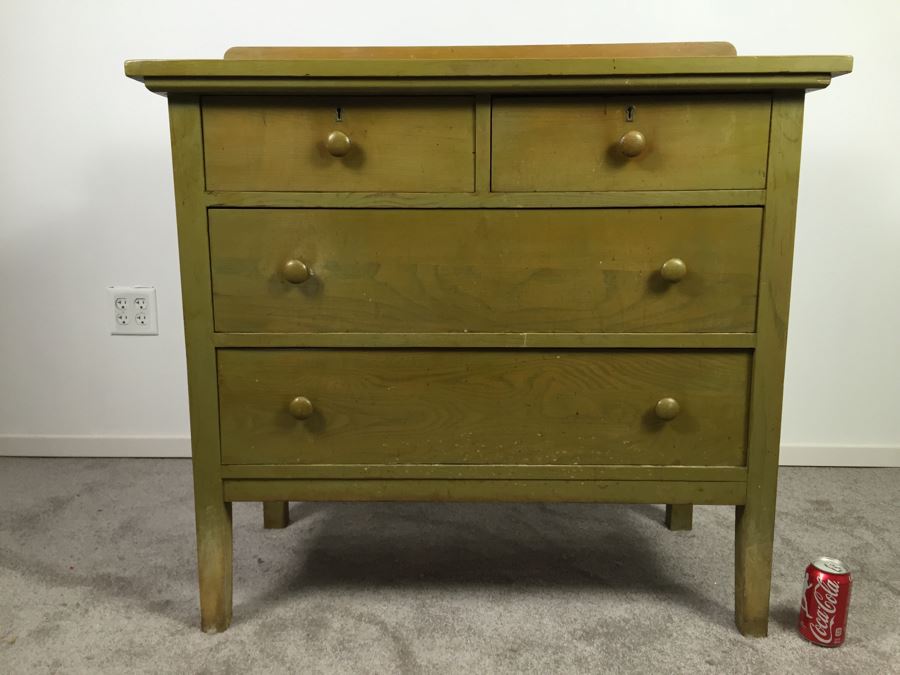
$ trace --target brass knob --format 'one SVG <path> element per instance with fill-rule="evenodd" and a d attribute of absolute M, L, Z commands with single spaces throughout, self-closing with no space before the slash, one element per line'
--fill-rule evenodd
<path fill-rule="evenodd" d="M 311 275 L 309 268 L 304 262 L 296 259 L 291 259 L 284 264 L 282 270 L 282 275 L 285 280 L 293 284 L 299 284 L 308 280 Z"/>
<path fill-rule="evenodd" d="M 305 420 L 311 417 L 314 411 L 313 405 L 309 399 L 303 396 L 298 396 L 290 401 L 288 408 L 291 415 L 298 420 Z"/>
<path fill-rule="evenodd" d="M 329 153 L 335 157 L 342 157 L 348 154 L 351 148 L 351 139 L 346 133 L 339 131 L 332 131 L 328 136 L 326 142 L 326 147 Z"/>
<path fill-rule="evenodd" d="M 680 405 L 676 399 L 669 397 L 665 397 L 658 401 L 655 407 L 655 413 L 659 419 L 668 421 L 674 419 L 680 412 Z"/>
<path fill-rule="evenodd" d="M 619 139 L 618 144 L 619 151 L 625 156 L 630 158 L 638 156 L 644 151 L 646 144 L 646 139 L 640 131 L 632 130 L 627 132 Z"/>
<path fill-rule="evenodd" d="M 687 268 L 685 262 L 679 258 L 671 258 L 663 263 L 660 269 L 660 275 L 667 281 L 674 283 L 681 281 L 687 275 Z"/>

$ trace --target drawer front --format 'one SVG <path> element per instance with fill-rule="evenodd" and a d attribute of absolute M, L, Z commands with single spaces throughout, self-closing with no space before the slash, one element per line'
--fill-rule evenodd
<path fill-rule="evenodd" d="M 431 464 L 744 465 L 746 420 L 750 355 L 741 351 L 477 350 L 309 350 L 219 350 L 218 359 L 222 459 L 225 464 Z M 671 420 L 657 416 L 657 403 L 666 397 L 676 400 L 681 411 Z M 661 414 L 674 412 L 670 401 L 660 407 Z"/>
<path fill-rule="evenodd" d="M 767 97 L 736 96 L 636 97 L 623 98 L 591 97 L 522 98 L 510 97 L 494 99 L 492 118 L 492 189 L 496 191 L 614 191 L 723 189 L 761 189 L 765 187 L 770 101 Z"/>
<path fill-rule="evenodd" d="M 227 332 L 749 332 L 754 329 L 761 220 L 760 208 L 689 208 L 681 209 L 465 210 L 258 210 L 216 209 L 209 212 L 212 276 L 216 331 Z M 664 279 L 663 265 L 676 258 L 684 263 L 681 280 Z M 298 278 L 289 267 L 302 263 L 310 271 L 309 279 Z"/>
<path fill-rule="evenodd" d="M 471 192 L 474 188 L 474 101 L 467 97 L 357 97 L 335 98 L 313 97 L 214 97 L 205 98 L 202 107 L 207 189 L 214 190 L 277 191 L 322 191 Z"/>

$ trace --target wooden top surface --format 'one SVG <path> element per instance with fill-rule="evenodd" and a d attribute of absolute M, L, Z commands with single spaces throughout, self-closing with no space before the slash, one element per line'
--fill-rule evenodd
<path fill-rule="evenodd" d="M 630 78 L 732 78 L 732 88 L 746 81 L 751 89 L 766 86 L 764 80 L 783 77 L 794 78 L 782 87 L 813 88 L 826 87 L 832 77 L 851 72 L 852 56 L 737 56 L 732 45 L 725 42 L 570 45 L 408 47 L 235 47 L 228 50 L 224 58 L 197 60 L 132 60 L 125 63 L 126 76 L 146 83 L 153 91 L 195 91 L 243 90 L 272 85 L 273 81 L 311 82 L 333 80 L 405 81 L 423 80 L 453 82 L 456 87 L 475 80 L 523 81 L 528 78 L 605 78 L 631 87 Z"/>
<path fill-rule="evenodd" d="M 729 42 L 674 42 L 669 43 L 579 44 L 553 45 L 437 46 L 346 46 L 342 47 L 254 46 L 238 46 L 227 49 L 224 59 L 275 59 L 286 60 L 323 59 L 502 59 L 568 58 L 683 56 L 736 56 L 736 48 Z"/>

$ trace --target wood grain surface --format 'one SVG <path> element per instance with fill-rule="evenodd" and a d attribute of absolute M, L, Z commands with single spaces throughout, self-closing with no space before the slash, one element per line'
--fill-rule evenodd
<path fill-rule="evenodd" d="M 762 246 L 760 293 L 758 307 L 758 343 L 753 364 L 748 441 L 748 480 L 746 506 L 739 506 L 736 513 L 735 546 L 735 617 L 737 626 L 745 635 L 766 636 L 768 626 L 782 410 L 783 387 L 788 323 L 803 123 L 804 96 L 801 92 L 793 95 L 776 97 L 773 107 L 766 206 Z"/>
<path fill-rule="evenodd" d="M 187 370 L 196 524 L 198 575 L 201 610 L 200 622 L 202 630 L 209 632 L 223 631 L 229 626 L 232 615 L 232 507 L 224 500 L 221 476 L 217 391 L 216 352 L 212 340 L 213 319 L 205 206 L 203 202 L 202 124 L 199 97 L 174 95 L 168 98 L 178 236 Z"/>
<path fill-rule="evenodd" d="M 702 42 L 632 43 L 610 44 L 501 45 L 473 46 L 351 46 L 320 47 L 300 46 L 237 46 L 229 48 L 224 54 L 224 59 L 386 59 L 498 59 L 648 57 L 671 56 L 736 56 L 736 49 L 730 42 Z"/>
<path fill-rule="evenodd" d="M 223 464 L 631 464 L 740 466 L 744 464 L 750 352 L 735 351 L 620 351 L 384 350 L 223 350 L 217 352 Z M 678 399 L 682 412 L 672 421 L 660 421 L 653 412 L 658 399 L 668 396 Z M 298 422 L 288 411 L 288 403 L 296 396 L 306 396 L 316 409 L 312 418 Z"/>
<path fill-rule="evenodd" d="M 223 491 L 225 498 L 230 501 L 263 501 L 267 500 L 324 501 L 514 502 L 659 503 L 681 501 L 696 504 L 743 504 L 747 485 L 742 482 L 635 481 L 593 480 L 589 481 L 529 480 L 446 480 L 298 479 L 294 480 L 225 480 Z"/>
<path fill-rule="evenodd" d="M 475 348 L 544 349 L 627 348 L 663 348 L 668 349 L 691 348 L 755 348 L 756 333 L 664 333 L 658 332 L 628 333 L 502 332 L 443 332 L 439 333 L 355 332 L 332 333 L 328 332 L 312 333 L 215 333 L 213 337 L 217 347 L 289 347 L 296 348 L 319 347 L 385 349 L 404 348 L 445 348 L 454 349 Z"/>
<path fill-rule="evenodd" d="M 309 191 L 346 191 L 471 192 L 474 188 L 474 99 L 470 97 L 231 97 L 206 97 L 202 105 L 207 188 L 212 190 Z M 349 135 L 352 145 L 348 155 L 334 158 L 326 149 L 326 139 L 335 130 Z"/>
<path fill-rule="evenodd" d="M 759 208 L 576 210 L 250 210 L 214 209 L 209 211 L 211 256 L 216 330 L 223 332 L 594 332 L 752 332 L 754 325 L 761 214 Z M 285 282 L 281 270 L 288 259 L 303 260 L 314 276 L 302 285 Z M 676 283 L 666 282 L 658 273 L 664 262 L 674 256 L 686 261 L 688 276 Z"/>
<path fill-rule="evenodd" d="M 495 97 L 492 121 L 492 190 L 499 191 L 758 189 L 765 186 L 770 98 L 762 95 L 695 96 L 565 97 Z M 646 149 L 637 157 L 625 158 L 616 146 L 624 134 L 638 130 L 646 139 Z M 633 121 L 626 121 L 626 109 L 633 105 Z"/>
<path fill-rule="evenodd" d="M 726 206 L 761 206 L 765 204 L 765 190 L 677 190 L 635 191 L 547 192 L 489 192 L 490 170 L 490 150 L 478 154 L 477 162 L 479 183 L 475 192 L 441 193 L 349 192 L 323 192 L 207 191 L 204 196 L 208 207 L 247 208 L 436 208 L 446 209 L 473 208 L 624 208 Z M 480 148 L 490 148 L 489 136 L 486 143 L 478 142 Z M 488 167 L 482 166 L 486 158 Z"/>
<path fill-rule="evenodd" d="M 552 80 L 566 86 L 565 80 L 578 77 L 606 77 L 617 80 L 619 89 L 626 88 L 641 76 L 652 76 L 658 81 L 669 80 L 683 89 L 686 77 L 712 82 L 716 79 L 740 79 L 744 88 L 760 88 L 783 77 L 806 76 L 806 80 L 826 87 L 832 78 L 850 72 L 854 58 L 844 55 L 802 55 L 798 56 L 676 56 L 623 58 L 609 57 L 587 58 L 463 59 L 453 58 L 415 59 L 404 58 L 364 59 L 220 59 L 130 60 L 124 63 L 125 75 L 150 84 L 168 79 L 171 83 L 192 87 L 205 80 L 216 82 L 219 93 L 239 91 L 245 86 L 262 85 L 274 79 L 320 80 L 337 89 L 353 86 L 355 79 L 374 80 L 375 89 L 390 89 L 390 81 L 407 81 L 411 79 L 426 79 L 426 88 L 435 87 L 442 80 L 481 78 L 487 90 L 492 86 L 502 88 L 507 78 L 520 79 L 520 88 L 536 91 Z"/>
<path fill-rule="evenodd" d="M 226 479 L 328 479 L 469 480 L 566 480 L 633 482 L 663 481 L 684 482 L 745 482 L 747 475 L 746 467 L 709 465 L 705 466 L 674 465 L 561 465 L 539 464 L 520 465 L 510 464 L 370 464 L 363 465 L 343 464 L 244 464 L 222 465 L 221 472 Z"/>

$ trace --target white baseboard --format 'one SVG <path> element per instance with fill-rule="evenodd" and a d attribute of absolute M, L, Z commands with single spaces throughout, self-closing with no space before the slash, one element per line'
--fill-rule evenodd
<path fill-rule="evenodd" d="M 190 436 L 99 436 L 49 435 L 0 435 L 0 456 L 49 457 L 151 457 L 166 458 L 191 456 Z"/>
<path fill-rule="evenodd" d="M 190 457 L 190 438 L 186 436 L 100 436 L 30 435 L 0 435 L 0 456 L 53 457 Z M 781 466 L 900 467 L 900 447 L 890 446 L 812 446 L 791 444 L 782 446 L 780 460 Z"/>
<path fill-rule="evenodd" d="M 780 453 L 780 466 L 832 466 L 855 467 L 900 467 L 900 446 L 840 446 L 822 445 L 812 446 L 792 445 L 782 445 Z"/>

